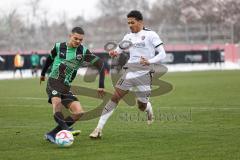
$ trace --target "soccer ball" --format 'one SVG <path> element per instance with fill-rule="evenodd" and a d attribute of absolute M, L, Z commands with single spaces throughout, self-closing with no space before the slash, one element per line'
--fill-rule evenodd
<path fill-rule="evenodd" d="M 66 130 L 63 130 L 59 131 L 56 135 L 55 140 L 56 144 L 60 146 L 61 147 L 68 147 L 72 145 L 74 140 L 74 138 L 71 132 Z"/>

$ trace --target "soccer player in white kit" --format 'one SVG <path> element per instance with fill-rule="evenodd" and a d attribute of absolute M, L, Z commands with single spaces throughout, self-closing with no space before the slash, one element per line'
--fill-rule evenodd
<path fill-rule="evenodd" d="M 149 69 L 149 65 L 154 64 L 160 64 L 160 61 L 166 57 L 165 51 L 163 47 L 163 43 L 159 37 L 156 32 L 150 30 L 145 28 L 143 22 L 143 18 L 142 13 L 136 10 L 133 10 L 128 13 L 127 17 L 128 25 L 131 31 L 131 33 L 126 34 L 123 39 L 123 41 L 131 41 L 132 45 L 129 49 L 130 58 L 125 66 L 125 72 L 121 78 L 118 81 L 115 87 L 115 91 L 112 97 L 105 106 L 103 110 L 97 126 L 94 131 L 90 134 L 90 138 L 101 138 L 104 125 L 112 114 L 114 110 L 117 106 L 118 102 L 134 87 L 138 90 L 135 94 L 137 98 L 138 108 L 142 111 L 146 112 L 147 116 L 147 121 L 150 125 L 153 121 L 153 111 L 149 98 L 151 91 L 151 74 Z M 116 49 L 109 52 L 110 57 L 114 57 L 122 53 L 124 51 L 119 46 Z M 159 53 L 155 56 L 155 51 Z"/>

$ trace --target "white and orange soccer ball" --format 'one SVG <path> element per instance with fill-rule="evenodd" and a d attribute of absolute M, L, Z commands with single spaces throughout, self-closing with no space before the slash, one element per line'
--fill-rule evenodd
<path fill-rule="evenodd" d="M 74 140 L 74 138 L 71 132 L 66 130 L 63 130 L 59 131 L 56 135 L 55 140 L 56 144 L 60 146 L 61 147 L 68 147 L 72 145 Z"/>

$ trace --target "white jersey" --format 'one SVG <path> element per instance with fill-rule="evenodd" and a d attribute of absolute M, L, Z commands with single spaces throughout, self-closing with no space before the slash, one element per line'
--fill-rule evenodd
<path fill-rule="evenodd" d="M 123 39 L 124 40 L 131 41 L 133 45 L 129 50 L 130 56 L 128 63 L 138 63 L 140 62 L 140 58 L 143 57 L 147 59 L 150 59 L 154 57 L 155 55 L 155 48 L 162 44 L 163 44 L 156 32 L 149 30 L 144 28 L 144 29 L 137 33 L 130 33 L 125 35 Z"/>
<path fill-rule="evenodd" d="M 154 57 L 155 57 L 155 48 L 163 44 L 163 43 L 159 37 L 156 32 L 144 28 L 144 29 L 140 31 L 137 33 L 130 33 L 125 35 L 123 39 L 123 40 L 130 41 L 132 42 L 133 46 L 129 48 L 129 54 L 130 57 L 127 63 L 133 63 L 140 64 L 140 58 L 143 57 L 149 60 L 150 59 Z M 147 73 L 148 71 L 144 70 L 146 71 L 138 71 L 133 73 L 129 73 L 129 76 L 126 77 L 135 77 L 140 76 Z M 121 50 L 119 47 L 115 50 L 119 53 L 120 53 L 124 50 Z"/>

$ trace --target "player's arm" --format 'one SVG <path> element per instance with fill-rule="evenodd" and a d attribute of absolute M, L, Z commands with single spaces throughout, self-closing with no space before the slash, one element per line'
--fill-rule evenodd
<path fill-rule="evenodd" d="M 109 51 L 109 56 L 111 57 L 115 57 L 122 53 L 123 51 L 119 46 L 114 50 Z"/>
<path fill-rule="evenodd" d="M 163 48 L 163 43 L 162 41 L 156 32 L 152 32 L 151 41 L 152 45 L 155 47 L 155 51 L 159 53 L 154 57 L 151 59 L 149 59 L 149 63 L 151 64 L 156 63 L 160 63 L 160 61 L 164 59 L 166 57 L 166 53 L 164 47 Z"/>
<path fill-rule="evenodd" d="M 114 50 L 109 51 L 109 56 L 114 57 L 118 56 L 120 54 L 125 50 L 122 48 L 118 45 L 117 44 L 117 48 Z M 127 35 L 125 35 L 121 42 L 128 40 L 127 39 Z"/>
<path fill-rule="evenodd" d="M 166 57 L 166 53 L 165 50 L 163 46 L 163 44 L 158 45 L 155 49 L 156 53 L 157 52 L 159 53 L 154 57 L 151 59 L 149 59 L 149 63 L 151 64 L 156 63 L 158 63 Z"/>
<path fill-rule="evenodd" d="M 158 48 L 155 48 L 155 51 L 159 53 L 158 54 L 152 58 L 151 59 L 147 59 L 143 57 L 141 57 L 140 62 L 140 64 L 147 65 L 153 64 L 160 63 L 160 61 L 164 59 L 166 57 L 166 53 L 164 48 L 162 44 L 156 47 Z"/>
<path fill-rule="evenodd" d="M 86 56 L 85 61 L 88 62 L 89 62 L 98 69 L 99 75 L 99 84 L 98 93 L 100 96 L 101 97 L 103 96 L 105 91 L 104 90 L 104 81 L 105 77 L 104 70 L 104 63 L 100 58 L 93 54 L 88 50 L 86 52 Z"/>
<path fill-rule="evenodd" d="M 152 45 L 154 46 L 155 50 L 158 54 L 152 58 L 151 59 L 147 59 L 143 57 L 141 57 L 140 63 L 144 65 L 148 65 L 156 63 L 160 63 L 160 61 L 164 59 L 166 57 L 166 53 L 164 47 L 163 48 L 163 43 L 157 34 L 158 33 L 152 32 L 152 35 L 151 40 L 150 40 Z"/>
<path fill-rule="evenodd" d="M 45 75 L 49 67 L 50 66 L 51 66 L 54 60 L 54 59 L 56 56 L 57 55 L 56 44 L 55 45 L 53 49 L 52 49 L 50 54 L 49 54 L 43 67 L 41 72 L 40 83 L 40 85 L 42 81 L 45 81 Z"/>

